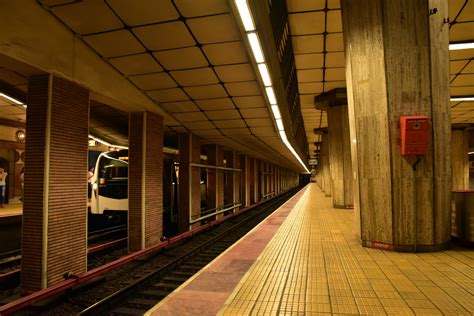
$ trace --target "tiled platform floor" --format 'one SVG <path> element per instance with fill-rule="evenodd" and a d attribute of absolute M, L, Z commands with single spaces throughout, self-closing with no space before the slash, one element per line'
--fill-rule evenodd
<path fill-rule="evenodd" d="M 353 211 L 332 209 L 330 199 L 325 197 L 315 183 L 309 188 L 268 245 L 235 289 L 219 313 L 223 315 L 272 314 L 312 314 L 325 313 L 330 314 L 415 315 L 474 315 L 474 251 L 452 250 L 434 253 L 398 253 L 361 247 L 354 234 Z"/>
<path fill-rule="evenodd" d="M 419 315 L 474 315 L 474 251 L 456 249 L 434 253 L 399 253 L 361 247 L 355 235 L 352 211 L 331 208 L 331 198 L 326 198 L 316 184 L 311 184 L 298 201 L 288 203 L 234 246 L 202 270 L 146 314 L 149 315 L 247 315 L 318 315 L 322 314 Z"/>

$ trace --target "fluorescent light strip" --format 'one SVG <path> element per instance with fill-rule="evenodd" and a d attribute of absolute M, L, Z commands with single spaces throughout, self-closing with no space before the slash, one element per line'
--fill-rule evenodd
<path fill-rule="evenodd" d="M 452 97 L 451 96 L 450 101 L 474 101 L 474 97 L 472 96 L 467 96 L 465 97 Z"/>
<path fill-rule="evenodd" d="M 309 171 L 308 169 L 301 159 L 292 146 L 288 140 L 286 136 L 286 135 L 285 131 L 279 131 L 281 137 L 284 143 L 290 151 L 295 157 L 302 166 L 303 166 L 307 173 L 309 173 Z"/>
<path fill-rule="evenodd" d="M 272 87 L 272 81 L 267 66 L 264 62 L 265 60 L 262 48 L 257 34 L 255 31 L 255 26 L 248 5 L 247 0 L 235 0 L 235 3 L 239 12 L 242 22 L 246 31 L 252 52 L 259 69 L 260 75 L 265 86 L 266 92 L 278 129 L 281 138 L 286 146 L 306 171 L 308 173 L 310 173 L 308 169 L 291 144 L 287 139 L 278 105 L 276 99 L 274 91 Z"/>
<path fill-rule="evenodd" d="M 273 88 L 271 87 L 266 87 L 266 90 L 267 96 L 271 105 L 275 105 L 277 104 Z"/>
<path fill-rule="evenodd" d="M 0 96 L 18 105 L 24 105 L 24 103 L 18 100 L 3 93 L 0 93 Z"/>
<path fill-rule="evenodd" d="M 260 63 L 262 64 L 258 64 L 259 71 L 263 81 L 264 85 L 267 87 L 272 85 L 271 79 L 269 74 L 267 66 L 265 63 Z"/>
<path fill-rule="evenodd" d="M 271 105 L 271 108 L 275 119 L 281 119 L 281 116 L 278 105 Z"/>
<path fill-rule="evenodd" d="M 249 9 L 248 4 L 246 0 L 235 0 L 235 3 L 239 12 L 242 22 L 246 31 L 253 31 L 255 30 L 255 26 Z"/>
<path fill-rule="evenodd" d="M 252 52 L 257 63 L 263 63 L 264 61 L 264 57 L 258 37 L 256 33 L 254 32 L 252 32 L 247 34 L 249 41 L 251 46 Z"/>
<path fill-rule="evenodd" d="M 459 50 L 470 49 L 474 49 L 474 42 L 468 42 L 464 43 L 457 43 L 449 44 L 449 50 Z"/>
<path fill-rule="evenodd" d="M 284 126 L 282 120 L 283 119 L 276 119 L 277 126 L 279 131 L 284 131 Z"/>
<path fill-rule="evenodd" d="M 118 145 L 114 145 L 107 142 L 94 136 L 90 135 L 89 134 L 89 138 L 102 144 L 110 147 L 114 147 L 120 149 L 128 149 L 128 147 Z"/>

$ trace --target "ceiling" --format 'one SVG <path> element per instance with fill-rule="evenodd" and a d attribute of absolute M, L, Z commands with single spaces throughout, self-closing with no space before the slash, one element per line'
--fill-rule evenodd
<path fill-rule="evenodd" d="M 216 143 L 268 161 L 270 157 L 280 164 L 301 168 L 279 138 L 253 68 L 240 31 L 227 0 L 134 0 L 133 5 L 127 0 L 83 1 L 79 2 L 67 0 L 40 0 L 43 6 L 86 42 L 90 47 L 177 120 L 178 124 L 167 127 L 174 132 L 191 132 L 201 137 L 204 143 Z"/>
<path fill-rule="evenodd" d="M 264 159 L 270 157 L 279 164 L 296 167 L 296 162 L 275 131 L 270 113 L 241 34 L 230 9 L 228 0 L 134 0 L 132 6 L 128 0 L 38 0 L 42 5 L 76 34 L 114 68 L 176 119 L 177 125 L 166 126 L 165 133 L 170 136 L 176 133 L 189 131 L 201 137 L 204 143 L 216 143 Z M 314 155 L 314 143 L 321 140 L 312 130 L 327 126 L 327 113 L 314 109 L 314 97 L 323 92 L 345 87 L 344 52 L 339 0 L 287 0 L 290 30 L 296 65 L 302 115 L 304 120 L 310 155 Z M 119 144 L 126 144 L 126 114 L 97 102 L 91 108 L 91 130 Z M 450 51 L 451 81 L 452 96 L 474 95 L 474 50 Z M 450 42 L 474 40 L 474 0 L 449 0 Z M 26 92 L 26 78 L 35 71 L 23 65 L 8 66 L 0 58 L 0 80 L 8 83 Z M 453 123 L 474 123 L 474 102 L 451 102 Z M 23 106 L 8 106 L 7 100 L 0 99 L 0 118 L 25 121 Z"/>
<path fill-rule="evenodd" d="M 342 22 L 339 0 L 287 0 L 290 28 L 296 65 L 302 111 L 309 147 L 310 157 L 314 156 L 315 147 L 314 142 L 320 141 L 320 136 L 313 133 L 314 128 L 327 127 L 327 117 L 326 112 L 314 109 L 314 97 L 323 92 L 345 87 L 345 71 L 344 48 L 342 32 Z M 450 51 L 451 91 L 452 96 L 474 95 L 474 49 L 466 50 Z M 449 0 L 450 34 L 450 42 L 474 41 L 474 0 Z M 453 123 L 474 123 L 474 102 L 451 102 Z"/>

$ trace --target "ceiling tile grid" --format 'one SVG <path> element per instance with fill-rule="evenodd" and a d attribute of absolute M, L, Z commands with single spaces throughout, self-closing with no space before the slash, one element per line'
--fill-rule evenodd
<path fill-rule="evenodd" d="M 314 97 L 322 93 L 337 88 L 345 88 L 345 67 L 340 0 L 287 0 L 287 5 L 289 16 L 290 31 L 293 43 L 301 105 L 309 147 L 310 157 L 314 156 L 314 142 L 320 141 L 320 136 L 314 134 L 314 128 L 327 127 L 327 118 L 325 113 L 314 108 Z M 474 49 L 450 52 L 451 68 L 451 96 L 474 96 Z M 450 32 L 450 42 L 469 41 L 474 41 L 474 0 L 449 0 Z M 474 106 L 472 102 L 461 103 L 453 102 L 452 119 L 454 123 L 474 123 Z"/>
<path fill-rule="evenodd" d="M 190 131 L 209 141 L 218 137 L 221 144 L 235 144 L 253 153 L 260 152 L 260 157 L 264 158 L 268 151 L 258 147 L 248 147 L 253 142 L 262 143 L 259 137 L 272 137 L 279 140 L 271 119 L 241 34 L 235 19 L 231 13 L 228 0 L 202 0 L 198 1 L 184 0 L 138 0 L 133 2 L 126 0 L 102 0 L 77 2 L 42 0 L 44 5 L 103 58 L 178 121 L 178 125 L 169 126 L 171 130 L 178 132 Z M 273 151 L 282 164 L 296 163 L 288 150 Z M 306 18 L 313 22 L 321 18 L 318 13 Z M 242 142 L 241 136 L 249 137 L 252 141 Z M 314 31 L 305 29 L 303 22 L 301 33 Z"/>

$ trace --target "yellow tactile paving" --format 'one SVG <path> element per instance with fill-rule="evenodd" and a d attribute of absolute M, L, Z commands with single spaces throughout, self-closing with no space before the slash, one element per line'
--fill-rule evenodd
<path fill-rule="evenodd" d="M 465 250 L 452 250 L 434 253 L 398 253 L 362 247 L 354 234 L 353 211 L 332 209 L 330 198 L 326 198 L 315 184 L 312 184 L 284 222 L 276 234 L 240 282 L 219 313 L 223 315 L 295 315 L 326 314 L 405 315 L 474 315 L 474 252 Z"/>

